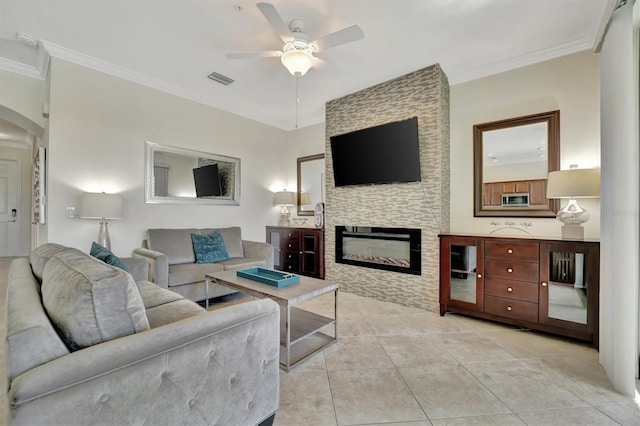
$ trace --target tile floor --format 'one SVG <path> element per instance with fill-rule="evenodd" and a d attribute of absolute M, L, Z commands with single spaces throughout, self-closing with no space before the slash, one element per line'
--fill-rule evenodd
<path fill-rule="evenodd" d="M 452 314 L 441 317 L 437 314 L 340 292 L 338 342 L 287 373 L 281 372 L 281 403 L 276 425 L 415 425 L 640 425 L 640 405 L 614 391 L 598 361 L 598 352 L 587 345 L 560 338 Z M 327 315 L 332 314 L 333 302 L 331 297 L 323 296 L 306 302 L 306 309 Z"/>
<path fill-rule="evenodd" d="M 391 425 L 396 426 L 463 425 L 640 425 L 640 406 L 632 400 L 615 392 L 598 363 L 598 351 L 579 343 L 451 314 L 441 318 L 436 314 L 340 292 L 339 301 L 339 338 L 337 343 L 287 373 L 281 372 L 281 399 L 276 426 L 323 425 Z M 305 308 L 328 316 L 333 310 L 333 300 L 324 296 L 305 302 Z M 9 259 L 0 259 L 0 318 L 4 319 L 5 296 Z M 4 370 L 5 349 L 4 337 L 0 342 L 0 384 L 6 389 Z M 6 392 L 2 392 L 0 424 L 6 424 Z M 225 303 L 239 303 L 242 297 Z"/>

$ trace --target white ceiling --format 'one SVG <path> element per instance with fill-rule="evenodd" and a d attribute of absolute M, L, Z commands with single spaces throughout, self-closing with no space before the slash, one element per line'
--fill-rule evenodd
<path fill-rule="evenodd" d="M 16 33 L 26 33 L 40 40 L 52 55 L 284 129 L 294 129 L 296 124 L 295 95 L 296 79 L 274 58 L 231 60 L 224 57 L 226 52 L 281 49 L 281 43 L 255 5 L 256 0 L 0 0 L 0 39 L 16 40 Z M 311 40 L 356 23 L 364 30 L 365 39 L 318 53 L 323 60 L 322 66 L 311 70 L 299 80 L 299 127 L 324 122 L 324 102 L 439 62 L 453 84 L 594 47 L 605 16 L 613 0 L 275 0 L 274 4 L 286 23 L 295 18 L 302 18 Z M 205 78 L 213 70 L 236 80 L 229 86 L 224 86 Z"/>

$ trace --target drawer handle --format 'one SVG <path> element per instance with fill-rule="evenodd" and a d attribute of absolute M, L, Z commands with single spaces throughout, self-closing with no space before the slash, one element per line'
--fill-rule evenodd
<path fill-rule="evenodd" d="M 293 235 L 290 233 L 287 235 L 290 237 Z"/>
<path fill-rule="evenodd" d="M 511 268 L 507 268 L 507 272 L 510 273 L 514 272 L 513 271 L 513 269 Z"/>
<path fill-rule="evenodd" d="M 512 311 L 512 307 L 511 306 L 507 306 L 506 309 L 508 311 Z"/>
<path fill-rule="evenodd" d="M 290 245 L 289 243 L 288 247 L 292 247 L 291 243 Z"/>
<path fill-rule="evenodd" d="M 478 272 L 477 277 L 479 279 L 483 278 L 482 277 L 482 274 L 479 274 Z"/>
<path fill-rule="evenodd" d="M 513 249 L 509 248 L 507 251 L 508 254 L 512 254 L 513 253 Z"/>
<path fill-rule="evenodd" d="M 507 290 L 509 292 L 513 292 L 513 288 L 512 287 L 508 287 Z"/>
<path fill-rule="evenodd" d="M 541 284 L 542 287 L 547 287 L 548 284 L 546 284 L 548 283 L 543 281 Z"/>
<path fill-rule="evenodd" d="M 288 256 L 290 260 L 292 257 L 292 255 L 290 254 Z"/>

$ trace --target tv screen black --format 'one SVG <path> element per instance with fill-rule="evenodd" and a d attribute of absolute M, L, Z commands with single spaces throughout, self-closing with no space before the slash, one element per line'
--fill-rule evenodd
<path fill-rule="evenodd" d="M 413 182 L 421 180 L 420 167 L 420 153 L 417 116 L 410 119 L 385 124 L 336 136 L 330 138 L 335 185 L 340 186 L 367 184 L 381 184 L 399 182 Z"/>
<path fill-rule="evenodd" d="M 194 168 L 193 171 L 196 193 L 196 197 L 218 196 L 222 195 L 221 186 L 217 164 L 210 165 Z"/>

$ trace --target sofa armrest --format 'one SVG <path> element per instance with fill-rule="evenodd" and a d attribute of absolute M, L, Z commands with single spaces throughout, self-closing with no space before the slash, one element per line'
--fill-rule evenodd
<path fill-rule="evenodd" d="M 248 258 L 264 259 L 266 262 L 266 268 L 273 269 L 274 262 L 273 259 L 273 246 L 267 243 L 243 240 L 242 242 L 243 248 L 244 256 Z"/>
<path fill-rule="evenodd" d="M 156 251 L 144 248 L 137 248 L 133 250 L 132 257 L 137 258 L 145 258 L 149 264 L 149 271 L 148 280 L 153 282 L 157 285 L 164 288 L 168 288 L 169 267 L 167 255 Z"/>
<path fill-rule="evenodd" d="M 96 421 L 117 424 L 257 424 L 277 411 L 279 398 L 279 330 L 280 318 L 278 304 L 268 299 L 261 299 L 198 315 L 154 329 L 102 343 L 70 354 L 34 368 L 16 377 L 11 384 L 9 396 L 12 424 L 88 424 Z"/>
<path fill-rule="evenodd" d="M 119 259 L 126 265 L 129 270 L 135 281 L 150 280 L 149 272 L 150 273 L 149 263 L 146 258 L 134 257 Z"/>

